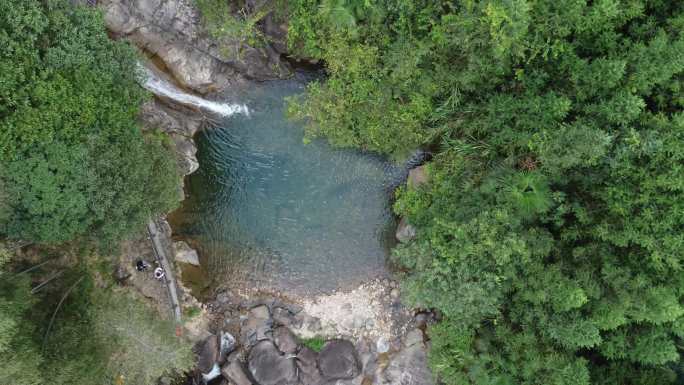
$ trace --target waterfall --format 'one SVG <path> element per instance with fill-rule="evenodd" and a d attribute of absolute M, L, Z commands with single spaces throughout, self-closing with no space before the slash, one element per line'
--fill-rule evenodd
<path fill-rule="evenodd" d="M 208 111 L 223 116 L 228 116 L 239 113 L 249 116 L 249 111 L 246 105 L 242 104 L 233 104 L 216 102 L 208 100 L 181 90 L 176 86 L 160 77 L 151 69 L 139 63 L 140 71 L 140 82 L 143 87 L 158 96 L 170 99 L 182 105 L 193 107 Z"/>

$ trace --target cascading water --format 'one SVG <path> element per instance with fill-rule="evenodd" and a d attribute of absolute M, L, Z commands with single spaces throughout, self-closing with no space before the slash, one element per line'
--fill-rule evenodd
<path fill-rule="evenodd" d="M 140 73 L 140 82 L 143 87 L 158 96 L 170 99 L 182 105 L 197 108 L 217 114 L 224 117 L 239 114 L 249 115 L 249 111 L 246 105 L 242 104 L 233 104 L 210 101 L 184 91 L 159 76 L 151 69 L 139 63 Z"/>

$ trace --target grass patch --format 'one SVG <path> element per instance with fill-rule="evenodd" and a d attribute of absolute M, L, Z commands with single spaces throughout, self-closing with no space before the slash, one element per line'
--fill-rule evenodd
<path fill-rule="evenodd" d="M 186 316 L 186 318 L 190 319 L 194 318 L 200 314 L 201 313 L 201 309 L 199 307 L 195 306 L 191 306 L 187 308 L 186 308 L 185 312 Z"/>
<path fill-rule="evenodd" d="M 311 349 L 316 352 L 320 352 L 326 341 L 323 337 L 318 336 L 314 336 L 316 337 L 302 339 L 301 344 Z"/>

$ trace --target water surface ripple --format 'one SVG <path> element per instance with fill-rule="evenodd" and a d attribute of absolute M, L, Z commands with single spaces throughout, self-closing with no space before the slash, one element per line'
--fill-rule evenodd
<path fill-rule="evenodd" d="M 254 86 L 241 99 L 250 109 L 250 116 L 234 115 L 225 119 L 216 127 L 207 129 L 197 136 L 200 169 L 186 180 L 187 198 L 182 207 L 174 216 L 174 231 L 191 240 L 200 250 L 202 261 L 210 273 L 220 275 L 221 279 L 244 280 L 255 284 L 308 293 L 325 291 L 354 285 L 385 273 L 388 237 L 392 219 L 389 206 L 388 188 L 401 172 L 393 164 L 376 155 L 347 150 L 335 150 L 320 140 L 304 145 L 302 124 L 289 121 L 284 116 L 285 96 L 303 92 L 303 82 L 298 80 L 272 82 Z"/>

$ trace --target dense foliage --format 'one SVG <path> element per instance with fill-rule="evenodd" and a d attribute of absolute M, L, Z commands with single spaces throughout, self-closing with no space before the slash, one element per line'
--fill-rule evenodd
<path fill-rule="evenodd" d="M 446 384 L 663 384 L 673 381 L 684 343 L 684 49 L 684 3 L 675 1 L 619 0 L 486 0 L 478 1 L 378 0 L 291 0 L 290 45 L 301 56 L 324 59 L 329 78 L 310 85 L 307 94 L 290 105 L 292 115 L 307 120 L 309 135 L 325 135 L 336 145 L 356 146 L 400 156 L 421 145 L 439 148 L 430 169 L 431 182 L 425 187 L 399 193 L 396 210 L 418 228 L 417 240 L 396 250 L 395 259 L 410 270 L 404 284 L 413 303 L 441 310 L 445 320 L 429 332 L 432 338 L 431 364 Z"/>
<path fill-rule="evenodd" d="M 0 166 L 0 235 L 45 243 L 59 243 L 83 237 L 106 241 L 117 240 L 137 230 L 153 213 L 170 211 L 177 199 L 178 172 L 164 141 L 156 135 L 144 136 L 136 120 L 145 93 L 136 83 L 136 53 L 127 44 L 110 40 L 105 32 L 100 14 L 92 9 L 72 6 L 65 0 L 0 0 Z"/>
<path fill-rule="evenodd" d="M 0 383 L 22 385 L 78 385 L 107 384 L 150 385 L 162 375 L 178 373 L 191 367 L 194 362 L 189 343 L 174 336 L 174 326 L 172 322 L 160 320 L 158 315 L 137 298 L 116 287 L 107 277 L 96 277 L 93 269 L 71 268 L 44 289 L 31 291 L 29 284 L 30 274 L 10 273 L 2 268 L 11 254 L 0 244 Z"/>
<path fill-rule="evenodd" d="M 156 133 L 143 133 L 137 121 L 139 109 L 146 96 L 136 80 L 136 53 L 129 45 L 110 40 L 105 31 L 101 14 L 91 8 L 75 7 L 67 0 L 0 0 L 0 238 L 18 239 L 28 243 L 57 244 L 75 240 L 96 241 L 101 245 L 110 245 L 141 228 L 153 214 L 169 211 L 176 203 L 179 173 L 167 139 Z M 160 375 L 189 369 L 193 362 L 188 343 L 174 336 L 174 326 L 163 321 L 139 299 L 128 296 L 95 268 L 104 259 L 87 252 L 88 258 L 60 255 L 51 269 L 40 269 L 27 273 L 16 273 L 24 261 L 8 262 L 13 253 L 0 242 L 0 384 L 33 385 L 152 384 Z M 73 242 L 84 246 L 91 242 Z"/>

